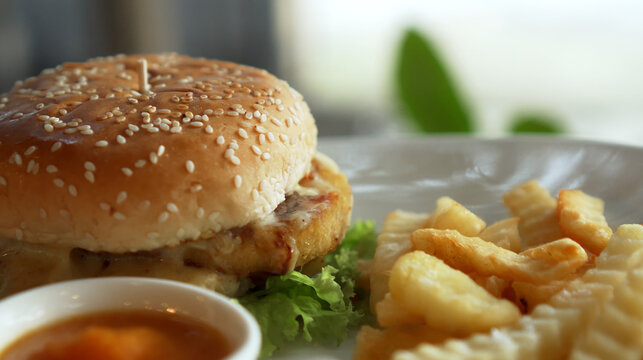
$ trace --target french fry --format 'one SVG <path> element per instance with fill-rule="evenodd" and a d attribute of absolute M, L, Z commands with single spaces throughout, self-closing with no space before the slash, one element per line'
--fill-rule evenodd
<path fill-rule="evenodd" d="M 398 210 L 388 214 L 382 225 L 382 230 L 377 240 L 378 244 L 373 260 L 370 266 L 369 278 L 370 282 L 370 309 L 373 314 L 376 314 L 376 304 L 384 298 L 385 294 L 389 292 L 389 282 L 390 272 L 396 260 L 402 255 L 411 251 L 412 247 L 410 239 L 410 234 L 421 227 L 426 222 L 429 215 Z"/>
<path fill-rule="evenodd" d="M 355 360 L 389 360 L 395 351 L 413 348 L 419 344 L 424 343 L 429 343 L 438 344 L 450 336 L 425 326 L 421 326 L 403 327 L 394 327 L 381 330 L 367 326 L 363 326 L 358 333 L 357 338 L 357 342 L 353 358 Z"/>
<path fill-rule="evenodd" d="M 448 197 L 442 197 L 437 200 L 436 209 L 429 217 L 424 226 L 425 228 L 446 229 L 456 230 L 467 236 L 474 236 L 480 233 L 486 226 L 485 222 L 476 215 L 454 200 Z"/>
<path fill-rule="evenodd" d="M 389 234 L 409 234 L 415 230 L 422 228 L 429 218 L 429 214 L 417 213 L 399 210 L 397 210 L 388 214 L 384 220 L 381 231 L 380 233 Z"/>
<path fill-rule="evenodd" d="M 497 298 L 503 298 L 506 291 L 509 287 L 511 283 L 510 281 L 500 278 L 496 276 L 482 276 L 475 274 L 468 274 L 476 283 L 488 291 L 489 293 Z"/>
<path fill-rule="evenodd" d="M 394 353 L 393 360 L 425 360 L 486 358 L 491 359 L 561 359 L 568 355 L 578 335 L 582 334 L 602 308 L 619 294 L 616 288 L 621 286 L 631 276 L 641 277 L 641 255 L 643 251 L 643 225 L 621 225 L 614 234 L 606 248 L 596 260 L 596 268 L 588 270 L 580 279 L 571 281 L 567 287 L 553 296 L 548 303 L 537 306 L 531 314 L 523 317 L 515 325 L 503 328 L 490 334 L 478 334 L 463 340 L 456 339 L 447 341 L 442 344 L 423 344 L 412 350 L 401 351 Z M 625 297 L 613 304 L 629 304 L 628 309 L 640 312 L 643 306 L 639 303 L 643 298 L 642 294 L 629 298 L 636 302 L 629 303 Z M 614 344 L 617 339 L 611 340 L 606 338 L 619 334 L 605 334 L 604 339 L 599 346 L 609 346 Z M 635 280 L 633 287 L 639 291 L 643 290 L 643 280 Z M 612 356 L 602 357 L 600 350 L 588 359 L 616 358 Z M 635 336 L 627 339 L 641 340 Z M 582 339 L 579 346 L 584 346 Z M 635 360 L 641 358 L 634 355 Z M 582 352 L 589 353 L 584 348 Z"/>
<path fill-rule="evenodd" d="M 378 302 L 376 306 L 376 311 L 378 324 L 383 327 L 422 325 L 424 324 L 424 320 L 423 316 L 410 312 L 391 297 L 390 293 L 387 293 L 382 301 Z"/>
<path fill-rule="evenodd" d="M 493 243 L 498 246 L 512 251 L 517 253 L 521 251 L 522 247 L 518 226 L 520 218 L 514 217 L 512 218 L 508 218 L 497 222 L 484 229 L 478 236 L 482 239 Z"/>
<path fill-rule="evenodd" d="M 554 295 L 569 285 L 569 281 L 565 280 L 557 280 L 544 284 L 536 284 L 525 282 L 515 281 L 511 284 L 516 298 L 519 303 L 521 308 L 524 312 L 529 313 L 538 305 L 545 303 Z"/>
<path fill-rule="evenodd" d="M 625 281 L 614 288 L 614 299 L 606 304 L 602 310 L 591 322 L 588 329 L 580 334 L 574 345 L 569 358 L 574 360 L 587 359 L 641 359 L 643 355 L 643 262 L 639 261 L 635 268 L 628 271 Z"/>
<path fill-rule="evenodd" d="M 466 237 L 453 230 L 421 229 L 416 231 L 410 236 L 415 249 L 422 250 L 441 259 L 450 266 L 466 273 L 474 273 L 484 276 L 494 275 L 507 280 L 522 281 L 539 284 L 543 284 L 553 280 L 561 279 L 568 275 L 573 273 L 588 260 L 587 254 L 580 245 L 569 239 L 562 239 L 533 248 L 518 254 L 476 237 Z"/>
<path fill-rule="evenodd" d="M 398 258 L 412 250 L 412 244 L 410 240 L 410 235 L 404 234 L 386 234 L 382 233 L 378 238 L 384 240 L 377 246 L 371 269 L 370 280 L 370 287 L 371 291 L 370 298 L 370 309 L 373 314 L 377 314 L 376 304 L 382 300 L 389 291 L 389 284 L 390 272 L 394 264 Z"/>
<path fill-rule="evenodd" d="M 571 238 L 593 253 L 598 254 L 606 247 L 612 234 L 612 230 L 608 225 L 603 213 L 604 211 L 604 203 L 601 199 L 590 196 L 579 190 L 560 190 L 558 197 L 558 213 L 559 225 L 564 235 Z"/>
<path fill-rule="evenodd" d="M 391 297 L 409 311 L 424 317 L 427 326 L 448 333 L 464 335 L 476 332 L 487 331 L 492 328 L 515 323 L 520 317 L 520 312 L 514 304 L 506 300 L 495 298 L 465 274 L 446 265 L 442 260 L 421 251 L 414 251 L 399 258 L 392 270 L 390 281 Z"/>
<path fill-rule="evenodd" d="M 515 187 L 503 196 L 504 203 L 513 215 L 520 218 L 519 225 L 521 237 L 527 247 L 530 247 L 553 241 L 564 237 L 559 227 L 557 216 L 557 200 L 551 196 L 545 188 L 541 187 L 536 179 Z"/>

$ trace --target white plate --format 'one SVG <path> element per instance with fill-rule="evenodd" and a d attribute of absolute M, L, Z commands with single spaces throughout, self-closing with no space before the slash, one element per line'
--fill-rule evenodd
<path fill-rule="evenodd" d="M 487 140 L 468 137 L 425 137 L 404 139 L 370 138 L 322 139 L 318 149 L 334 159 L 348 176 L 355 196 L 353 219 L 373 219 L 380 223 L 388 212 L 397 209 L 425 212 L 433 211 L 437 197 L 447 195 L 462 203 L 489 223 L 509 216 L 501 201 L 502 194 L 515 185 L 534 178 L 554 194 L 563 188 L 579 188 L 587 193 L 604 199 L 606 206 L 606 218 L 613 229 L 624 223 L 643 223 L 643 147 L 631 147 L 553 137 L 524 137 L 495 140 Z M 287 349 L 277 354 L 274 359 L 351 359 L 354 342 L 352 337 L 337 348 L 304 347 Z"/>

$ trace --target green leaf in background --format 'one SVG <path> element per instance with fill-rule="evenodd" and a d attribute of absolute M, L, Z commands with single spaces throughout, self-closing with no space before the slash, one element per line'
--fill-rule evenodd
<path fill-rule="evenodd" d="M 513 133 L 540 133 L 553 134 L 562 133 L 563 130 L 555 119 L 547 115 L 533 112 L 522 112 L 514 116 L 510 131 Z"/>
<path fill-rule="evenodd" d="M 401 101 L 414 122 L 417 128 L 423 132 L 472 132 L 473 128 L 469 111 L 460 95 L 457 91 L 445 67 L 430 42 L 414 29 L 408 29 L 404 37 L 396 69 L 398 94 Z"/>

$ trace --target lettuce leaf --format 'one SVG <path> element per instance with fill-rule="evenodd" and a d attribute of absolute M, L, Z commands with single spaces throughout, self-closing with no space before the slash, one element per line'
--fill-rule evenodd
<path fill-rule="evenodd" d="M 262 330 L 262 344 L 261 357 L 269 356 L 276 350 L 291 342 L 302 341 L 318 344 L 339 344 L 345 337 L 349 328 L 358 325 L 365 319 L 366 311 L 363 306 L 353 306 L 358 297 L 361 303 L 367 298 L 362 294 L 356 295 L 355 282 L 359 275 L 356 262 L 362 258 L 371 258 L 374 252 L 376 239 L 375 223 L 371 221 L 358 221 L 349 229 L 343 242 L 337 249 L 326 257 L 326 264 L 318 275 L 311 277 L 295 271 L 282 276 L 275 276 L 268 278 L 264 288 L 252 292 L 238 299 L 256 318 Z"/>

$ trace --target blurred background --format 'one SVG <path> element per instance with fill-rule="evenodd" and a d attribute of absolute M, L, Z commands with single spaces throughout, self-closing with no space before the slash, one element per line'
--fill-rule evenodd
<path fill-rule="evenodd" d="M 79 61 L 108 54 L 174 51 L 190 55 L 230 60 L 268 69 L 303 93 L 317 120 L 321 136 L 356 135 L 391 135 L 415 132 L 472 132 L 480 136 L 497 137 L 520 131 L 561 133 L 571 136 L 643 146 L 643 3 L 632 0 L 593 1 L 587 0 L 520 2 L 505 0 L 419 1 L 403 0 L 391 1 L 293 0 L 265 1 L 243 0 L 215 1 L 187 0 L 1 0 L 0 11 L 0 92 L 7 92 L 14 82 L 66 61 Z"/>

